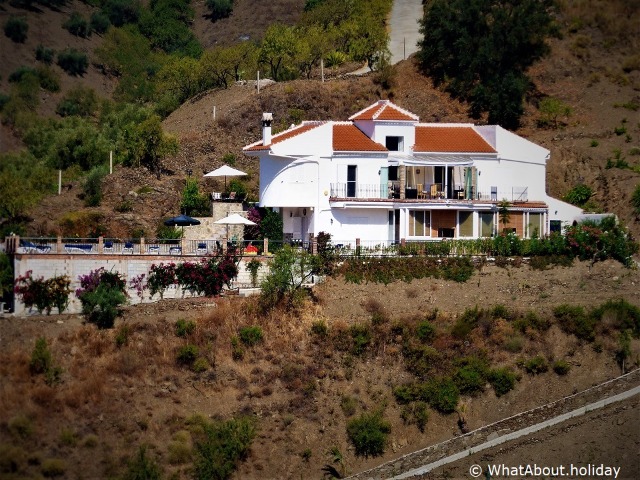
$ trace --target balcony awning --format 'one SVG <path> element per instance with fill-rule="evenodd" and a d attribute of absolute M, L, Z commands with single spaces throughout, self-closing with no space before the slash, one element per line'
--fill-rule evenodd
<path fill-rule="evenodd" d="M 389 152 L 388 161 L 390 165 L 402 164 L 407 166 L 444 165 L 453 166 L 458 165 L 467 166 L 472 165 L 474 159 L 467 155 L 445 154 L 441 153 L 423 154 L 409 154 L 397 152 Z"/>

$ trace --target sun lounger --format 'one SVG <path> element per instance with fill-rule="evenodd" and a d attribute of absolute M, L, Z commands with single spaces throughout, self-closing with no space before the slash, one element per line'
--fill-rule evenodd
<path fill-rule="evenodd" d="M 133 254 L 134 250 L 134 246 L 133 243 L 129 242 L 126 242 L 122 250 L 122 254 Z"/>
<path fill-rule="evenodd" d="M 48 253 L 52 250 L 50 245 L 35 244 L 29 241 L 21 241 L 20 243 L 24 253 Z"/>
<path fill-rule="evenodd" d="M 158 254 L 160 253 L 160 249 L 159 245 L 151 245 L 147 247 L 147 253 L 150 254 Z"/>
<path fill-rule="evenodd" d="M 170 255 L 181 255 L 182 253 L 182 248 L 177 246 L 173 246 L 175 247 L 170 247 L 169 252 Z"/>
<path fill-rule="evenodd" d="M 93 244 L 65 244 L 64 248 L 67 253 L 82 253 L 87 254 L 92 252 L 93 248 Z"/>

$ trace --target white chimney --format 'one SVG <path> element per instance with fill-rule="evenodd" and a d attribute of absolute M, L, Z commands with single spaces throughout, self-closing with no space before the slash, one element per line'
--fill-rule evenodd
<path fill-rule="evenodd" d="M 262 127 L 263 145 L 266 146 L 271 144 L 272 131 L 271 130 L 271 125 L 273 118 L 273 113 L 263 113 L 262 120 Z"/>

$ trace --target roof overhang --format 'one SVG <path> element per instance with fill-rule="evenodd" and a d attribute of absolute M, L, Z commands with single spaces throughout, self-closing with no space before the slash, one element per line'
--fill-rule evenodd
<path fill-rule="evenodd" d="M 432 165 L 446 165 L 451 166 L 460 165 L 464 165 L 468 166 L 473 164 L 476 155 L 472 157 L 468 155 L 441 153 L 419 153 L 409 154 L 393 152 L 390 152 L 388 158 L 389 163 L 393 165 L 419 166 Z M 482 156 L 482 157 L 492 158 L 493 155 Z"/>

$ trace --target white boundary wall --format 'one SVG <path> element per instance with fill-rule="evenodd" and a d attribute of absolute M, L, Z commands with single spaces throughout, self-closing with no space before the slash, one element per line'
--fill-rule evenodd
<path fill-rule="evenodd" d="M 200 257 L 133 256 L 107 255 L 55 255 L 43 254 L 23 255 L 17 254 L 14 259 L 14 279 L 24 275 L 31 269 L 33 278 L 43 277 L 45 279 L 65 275 L 71 279 L 71 287 L 72 291 L 68 308 L 64 313 L 81 313 L 81 302 L 75 297 L 75 290 L 80 288 L 79 276 L 86 275 L 92 271 L 102 267 L 106 270 L 120 273 L 126 279 L 128 287 L 130 280 L 145 273 L 145 284 L 150 269 L 153 264 L 181 263 L 185 261 L 198 262 Z M 233 286 L 251 286 L 251 276 L 245 266 L 253 257 L 244 257 L 238 265 L 238 277 L 233 281 Z M 160 300 L 160 295 L 156 294 L 153 299 L 149 299 L 149 292 L 145 289 L 142 301 L 138 296 L 135 289 L 128 288 L 129 304 L 152 303 Z M 164 292 L 164 299 L 188 297 L 194 296 L 189 292 L 183 291 L 178 287 L 171 287 Z M 24 316 L 30 313 L 16 296 L 14 312 L 16 316 Z M 267 260 L 262 257 L 254 257 L 263 262 L 263 266 L 258 270 L 258 282 L 268 273 Z M 51 313 L 57 313 L 56 308 Z"/>

